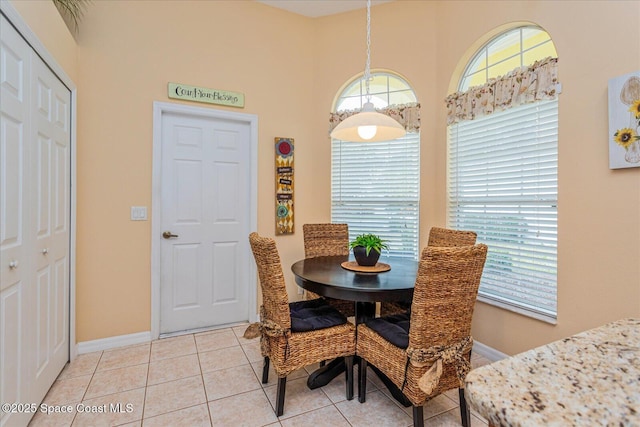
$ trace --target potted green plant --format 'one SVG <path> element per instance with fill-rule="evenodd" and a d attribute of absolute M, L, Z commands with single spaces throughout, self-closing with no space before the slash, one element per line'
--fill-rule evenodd
<path fill-rule="evenodd" d="M 362 234 L 357 236 L 354 240 L 350 242 L 349 246 L 353 251 L 357 263 L 362 266 L 375 266 L 381 254 L 382 249 L 388 249 L 388 246 L 383 239 L 376 235 L 372 234 Z"/>

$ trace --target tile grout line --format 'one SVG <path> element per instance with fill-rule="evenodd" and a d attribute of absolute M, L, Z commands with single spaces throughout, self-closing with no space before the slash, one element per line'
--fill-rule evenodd
<path fill-rule="evenodd" d="M 140 421 L 142 422 L 146 419 L 150 419 L 173 413 L 178 412 L 182 410 L 191 408 L 196 407 L 203 403 L 196 403 L 196 404 L 184 407 L 171 410 L 170 411 L 157 414 L 150 417 L 144 418 Z M 150 386 L 154 386 L 168 383 L 174 381 L 178 381 L 189 378 L 193 378 L 198 376 L 198 374 L 191 376 L 170 380 L 155 384 Z M 191 353 L 184 355 L 180 355 L 172 357 L 165 358 L 159 360 L 169 360 L 175 358 L 192 355 L 193 354 L 198 355 L 197 351 L 196 353 Z M 210 423 L 212 426 L 211 416 L 208 407 L 208 402 L 204 402 L 207 406 L 207 410 L 209 415 Z M 204 379 L 203 382 L 203 387 L 205 394 L 205 399 L 207 399 L 206 394 L 206 389 L 204 386 Z M 202 379 L 202 372 L 199 373 Z M 145 398 L 146 396 L 146 386 L 145 388 Z M 198 365 L 200 363 L 198 357 Z"/>
<path fill-rule="evenodd" d="M 192 338 L 193 338 L 196 349 L 196 355 L 198 362 L 203 389 L 205 397 L 205 403 L 207 411 L 209 418 L 209 422 L 210 426 L 213 426 L 213 418 L 211 414 L 206 385 L 200 357 L 200 351 L 198 347 L 196 337 L 195 339 L 195 334 L 192 334 Z"/>
<path fill-rule="evenodd" d="M 149 378 L 151 365 L 151 357 L 153 345 L 153 340 L 149 345 L 149 352 L 147 366 L 147 372 L 144 389 L 142 403 L 142 409 L 140 423 L 141 427 L 144 423 L 145 414 L 146 406 L 146 399 L 148 388 Z"/>
<path fill-rule="evenodd" d="M 260 388 L 262 391 L 274 414 L 275 414 L 275 408 L 269 399 L 266 390 L 267 387 L 265 383 L 263 385 L 261 376 L 257 374 L 253 368 L 252 363 L 244 348 L 238 339 L 236 332 L 231 328 L 238 341 L 240 347 L 243 353 L 247 359 L 249 366 L 260 384 Z M 276 420 L 281 426 L 280 418 L 276 416 Z M 264 367 L 264 357 L 262 357 L 262 363 Z"/>
<path fill-rule="evenodd" d="M 340 410 L 334 402 L 334 407 L 347 423 L 349 426 L 353 427 L 353 424 L 350 422 L 349 421 L 344 413 L 341 411 Z M 354 397 L 354 399 L 357 399 L 357 397 Z"/>
<path fill-rule="evenodd" d="M 85 398 L 97 372 L 98 372 L 98 367 L 104 356 L 105 351 L 101 351 L 100 356 L 93 371 L 91 375 L 91 378 L 81 398 L 80 402 L 84 402 Z M 75 412 L 71 425 L 74 423 L 78 415 L 78 413 L 74 411 Z"/>
<path fill-rule="evenodd" d="M 320 388 L 331 403 L 331 405 L 343 418 L 347 423 L 349 426 L 353 426 L 352 425 L 348 420 L 345 415 L 341 412 L 337 406 L 337 403 L 348 401 L 345 396 L 345 400 L 343 400 L 339 402 L 334 402 L 330 397 L 325 390 L 323 385 L 323 387 L 320 387 Z M 357 400 L 357 394 L 354 389 L 354 400 Z M 355 375 L 353 375 L 354 379 L 354 388 L 355 390 L 356 383 L 355 379 Z M 346 386 L 346 377 L 345 379 L 345 388 Z M 319 409 L 318 407 L 316 410 Z"/>
<path fill-rule="evenodd" d="M 84 402 L 87 393 L 96 373 L 101 360 L 104 355 L 104 351 L 100 351 L 100 356 L 97 361 L 92 373 L 91 374 L 91 378 L 88 383 L 86 388 L 80 400 L 81 403 Z M 70 426 L 74 424 L 75 421 L 78 414 L 77 411 L 74 411 L 74 415 L 71 421 Z"/>
<path fill-rule="evenodd" d="M 277 384 L 273 386 L 268 386 L 267 384 L 263 384 L 261 375 L 257 373 L 253 368 L 252 363 L 247 352 L 244 347 L 241 343 L 238 336 L 233 328 L 231 328 L 235 336 L 242 351 L 248 362 L 249 367 L 253 373 L 257 380 L 260 386 L 259 388 L 262 392 L 265 398 L 266 399 L 275 415 L 275 406 L 271 402 L 267 394 L 267 389 L 273 387 L 277 386 Z M 281 427 L 282 425 L 280 417 L 276 416 L 276 424 L 277 422 Z M 261 356 L 262 360 L 257 362 L 259 365 L 261 362 L 264 367 L 264 358 L 265 357 Z M 262 426 L 268 425 L 273 423 L 267 424 L 262 424 Z"/>

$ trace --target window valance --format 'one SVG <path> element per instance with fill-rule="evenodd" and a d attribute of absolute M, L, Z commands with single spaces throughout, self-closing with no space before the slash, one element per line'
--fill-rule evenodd
<path fill-rule="evenodd" d="M 411 132 L 418 133 L 420 126 L 420 103 L 408 103 L 410 104 L 394 105 L 389 106 L 380 109 L 376 109 L 377 112 L 390 116 L 401 124 L 407 132 Z M 348 110 L 332 113 L 330 113 L 329 124 L 329 133 L 339 124 L 344 120 L 349 117 L 361 111 L 359 110 Z"/>
<path fill-rule="evenodd" d="M 517 68 L 502 77 L 491 79 L 484 85 L 473 87 L 464 92 L 457 92 L 450 95 L 445 99 L 447 110 L 447 125 L 465 120 L 469 120 L 520 105 L 542 100 L 551 100 L 556 98 L 558 91 L 557 64 L 558 58 L 548 57 L 529 66 Z"/>

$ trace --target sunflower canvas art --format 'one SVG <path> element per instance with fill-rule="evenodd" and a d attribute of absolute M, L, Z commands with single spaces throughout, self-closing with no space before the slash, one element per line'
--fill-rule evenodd
<path fill-rule="evenodd" d="M 609 165 L 611 169 L 640 167 L 640 71 L 617 77 L 609 80 L 608 93 L 609 115 Z"/>

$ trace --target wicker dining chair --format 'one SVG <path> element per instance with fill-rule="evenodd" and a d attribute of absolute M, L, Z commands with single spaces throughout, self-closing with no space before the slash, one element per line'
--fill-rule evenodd
<path fill-rule="evenodd" d="M 353 399 L 353 360 L 355 352 L 355 326 L 347 320 L 345 316 L 321 299 L 289 303 L 280 257 L 274 239 L 259 236 L 256 232 L 250 234 L 249 239 L 257 267 L 263 300 L 260 323 L 256 325 L 261 337 L 261 352 L 264 359 L 262 383 L 267 383 L 270 363 L 271 362 L 278 377 L 278 383 L 276 395 L 276 415 L 280 417 L 283 413 L 287 375 L 296 370 L 318 362 L 339 357 L 345 357 L 346 367 L 346 395 L 348 400 Z M 251 339 L 250 326 L 244 334 Z"/>
<path fill-rule="evenodd" d="M 436 227 L 431 227 L 427 246 L 450 247 L 465 246 L 474 245 L 476 242 L 477 234 L 472 231 L 459 230 Z M 409 310 L 412 301 L 400 301 L 398 302 L 382 302 L 380 308 L 380 315 L 384 316 L 403 313 Z"/>
<path fill-rule="evenodd" d="M 402 392 L 413 405 L 413 426 L 423 426 L 423 405 L 431 399 L 451 389 L 459 388 L 460 411 L 463 426 L 470 427 L 470 414 L 464 395 L 464 380 L 470 368 L 471 352 L 473 341 L 470 335 L 472 316 L 487 252 L 487 246 L 482 243 L 473 246 L 453 247 L 426 247 L 419 265 L 411 308 L 411 312 L 372 319 L 357 326 L 357 355 L 361 358 L 360 363 L 358 396 L 361 403 L 366 400 L 366 385 L 367 363 L 372 364 L 385 374 Z"/>
<path fill-rule="evenodd" d="M 303 234 L 305 254 L 305 258 L 312 258 L 322 256 L 349 256 L 349 236 L 347 224 L 321 223 L 317 224 L 303 224 Z M 355 316 L 355 305 L 354 301 L 342 300 L 333 298 L 323 297 L 334 307 L 348 317 Z M 321 297 L 311 291 L 305 291 L 306 299 L 313 299 Z"/>
<path fill-rule="evenodd" d="M 474 245 L 476 243 L 477 235 L 475 232 L 471 231 L 459 230 L 436 227 L 432 227 L 429 234 L 428 246 L 449 247 L 453 247 Z"/>

